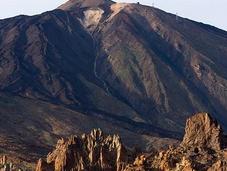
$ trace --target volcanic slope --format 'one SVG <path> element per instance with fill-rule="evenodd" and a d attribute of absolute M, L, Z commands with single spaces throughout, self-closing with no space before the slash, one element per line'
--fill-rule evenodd
<path fill-rule="evenodd" d="M 166 138 L 180 138 L 183 134 L 184 126 L 186 118 L 194 113 L 203 111 L 212 113 L 226 129 L 227 118 L 225 114 L 227 110 L 227 81 L 226 77 L 227 69 L 227 33 L 214 27 L 175 16 L 155 8 L 136 4 L 115 3 L 111 1 L 101 0 L 86 0 L 82 1 L 76 0 L 70 0 L 55 10 L 34 16 L 19 16 L 12 18 L 0 20 L 0 62 L 1 118 L 3 123 L 0 127 L 2 140 L 7 140 L 2 144 L 2 149 L 8 149 L 8 141 L 15 145 L 21 144 L 27 155 L 37 158 L 44 153 L 39 150 L 44 145 L 46 150 L 53 145 L 58 137 L 85 132 L 93 128 L 101 128 L 108 133 L 119 133 L 126 145 L 147 147 L 152 143 L 157 148 L 159 144 L 166 145 Z M 22 154 L 21 148 L 13 148 L 8 150 L 3 150 L 3 153 Z M 38 146 L 33 150 L 29 150 L 29 146 Z M 20 120 L 25 124 L 21 124 L 16 120 Z M 28 158 L 23 155 L 22 159 Z M 20 134 L 25 132 L 26 136 Z"/>

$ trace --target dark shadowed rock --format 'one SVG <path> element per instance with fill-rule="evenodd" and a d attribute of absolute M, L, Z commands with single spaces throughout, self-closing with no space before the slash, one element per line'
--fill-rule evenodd
<path fill-rule="evenodd" d="M 36 167 L 36 171 L 54 171 L 54 169 L 53 165 L 49 164 L 44 160 L 43 159 L 39 159 L 39 160 Z"/>

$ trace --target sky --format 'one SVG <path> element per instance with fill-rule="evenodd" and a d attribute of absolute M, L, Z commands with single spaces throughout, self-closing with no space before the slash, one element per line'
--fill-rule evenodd
<path fill-rule="evenodd" d="M 150 5 L 154 4 L 154 6 L 163 10 L 169 12 L 176 14 L 177 13 L 181 16 L 187 18 L 197 21 L 212 25 L 227 31 L 227 0 L 116 0 L 119 2 L 140 2 L 141 4 Z M 11 17 L 22 14 L 28 15 L 32 15 L 41 13 L 50 10 L 54 9 L 68 0 L 0 0 L 0 19 Z"/>

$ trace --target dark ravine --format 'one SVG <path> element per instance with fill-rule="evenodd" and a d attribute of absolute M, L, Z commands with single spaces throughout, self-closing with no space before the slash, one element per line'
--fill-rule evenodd
<path fill-rule="evenodd" d="M 177 21 L 175 16 L 155 8 L 138 4 L 116 3 L 109 0 L 70 0 L 56 9 L 36 16 L 18 16 L 0 21 L 0 155 L 7 155 L 9 159 L 15 160 L 19 163 L 24 162 L 29 168 L 33 168 L 36 161 L 50 151 L 60 137 L 66 137 L 72 134 L 80 135 L 98 127 L 108 134 L 119 134 L 124 144 L 128 147 L 138 147 L 144 150 L 165 148 L 169 145 L 176 144 L 182 139 L 186 120 L 190 115 L 203 111 L 212 113 L 212 117 L 216 118 L 225 131 L 227 127 L 227 99 L 227 32 L 214 27 L 179 17 Z"/>

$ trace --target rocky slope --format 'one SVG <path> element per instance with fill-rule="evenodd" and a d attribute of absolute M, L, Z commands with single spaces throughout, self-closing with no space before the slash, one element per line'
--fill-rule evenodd
<path fill-rule="evenodd" d="M 179 17 L 164 12 L 158 9 L 138 4 L 117 3 L 107 0 L 70 0 L 55 10 L 34 16 L 18 16 L 0 21 L 0 116 L 0 154 L 9 155 L 20 161 L 32 163 L 49 151 L 56 142 L 57 138 L 90 131 L 91 129 L 99 127 L 109 134 L 118 133 L 126 145 L 131 147 L 137 146 L 148 149 L 159 148 L 175 143 L 182 137 L 186 119 L 193 113 L 204 111 L 212 113 L 222 126 L 226 129 L 227 118 L 225 114 L 227 110 L 227 81 L 226 77 L 227 59 L 227 33 L 216 28 Z"/>
<path fill-rule="evenodd" d="M 58 8 L 68 11 L 74 17 L 80 20 L 83 25 L 91 34 L 95 40 L 97 51 L 95 63 L 95 74 L 103 84 L 106 92 L 124 102 L 140 114 L 140 117 L 150 124 L 156 125 L 162 129 L 164 124 L 166 129 L 174 131 L 183 130 L 185 119 L 192 113 L 200 111 L 207 111 L 215 114 L 224 126 L 227 118 L 222 114 L 226 112 L 226 79 L 225 75 L 226 71 L 227 37 L 227 32 L 186 19 L 180 18 L 176 20 L 176 16 L 166 13 L 158 9 L 136 4 L 112 3 L 99 0 L 95 5 L 88 0 L 85 0 L 78 9 L 78 1 L 71 1 Z"/>
<path fill-rule="evenodd" d="M 111 19 L 103 23 L 99 28 L 98 35 L 101 49 L 97 61 L 99 75 L 106 83 L 109 87 L 110 92 L 121 99 L 123 99 L 138 112 L 147 123 L 154 124 L 159 127 L 164 127 L 174 131 L 183 129 L 185 119 L 192 113 L 200 111 L 208 111 L 215 114 L 225 127 L 226 116 L 222 114 L 226 112 L 226 79 L 225 75 L 226 71 L 226 50 L 227 40 L 225 31 L 223 36 L 210 30 L 212 27 L 206 27 L 186 19 L 180 19 L 180 21 L 176 21 L 175 16 L 162 12 L 160 10 L 133 4 L 123 6 L 125 7 Z M 219 60 L 225 60 L 219 66 Z M 218 47 L 211 48 L 215 43 Z M 209 49 L 215 50 L 212 53 Z"/>
<path fill-rule="evenodd" d="M 117 132 L 121 137 L 122 141 L 130 147 L 143 147 L 148 148 L 153 146 L 156 143 L 158 148 L 177 142 L 178 141 L 166 138 L 154 137 L 141 134 L 142 135 L 130 130 L 137 129 L 133 124 L 134 123 L 128 124 L 122 121 L 116 122 L 107 118 L 104 118 L 97 113 L 88 114 L 88 113 L 79 112 L 67 108 L 63 106 L 41 101 L 33 100 L 25 98 L 12 96 L 13 95 L 7 95 L 0 94 L 0 113 L 1 117 L 0 122 L 0 157 L 6 155 L 10 161 L 14 161 L 14 164 L 18 164 L 22 169 L 24 165 L 31 170 L 33 169 L 36 161 L 50 151 L 60 137 L 67 137 L 74 134 L 79 135 L 83 133 L 87 133 L 91 130 L 98 127 L 105 131 L 108 134 L 114 134 Z"/>

